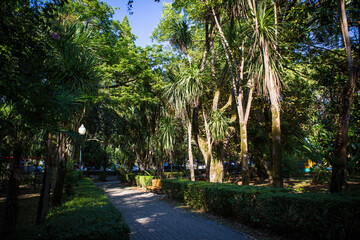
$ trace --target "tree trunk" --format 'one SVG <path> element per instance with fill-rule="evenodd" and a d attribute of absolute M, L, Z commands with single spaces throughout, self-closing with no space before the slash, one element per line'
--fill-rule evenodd
<path fill-rule="evenodd" d="M 205 160 L 206 168 L 206 179 L 209 180 L 210 166 L 210 155 L 208 150 L 206 141 L 203 139 L 198 135 L 197 137 L 198 139 L 198 145 L 201 152 Z"/>
<path fill-rule="evenodd" d="M 192 125 L 190 120 L 188 118 L 187 122 L 188 134 L 188 155 L 190 167 L 190 173 L 191 181 L 195 181 L 194 163 L 193 159 L 192 146 L 191 139 L 192 141 Z"/>
<path fill-rule="evenodd" d="M 170 162 L 171 177 L 172 179 L 173 177 L 173 172 L 172 159 L 172 154 L 170 150 L 169 154 Z"/>
<path fill-rule="evenodd" d="M 3 226 L 3 236 L 7 236 L 10 233 L 14 232 L 16 229 L 17 218 L 18 208 L 18 196 L 19 186 L 21 178 L 21 167 L 20 169 L 22 150 L 22 146 L 17 142 L 14 147 L 13 155 L 13 159 L 11 159 L 10 166 L 10 173 L 8 187 L 8 191 L 6 200 L 5 205 L 5 210 Z"/>
<path fill-rule="evenodd" d="M 348 29 L 348 25 L 346 13 L 345 8 L 345 4 L 344 0 L 338 0 L 338 10 L 340 18 L 341 27 L 343 38 L 344 43 L 346 51 L 349 68 L 349 75 L 348 80 L 344 88 L 342 98 L 341 108 L 339 116 L 339 123 L 338 132 L 336 140 L 335 151 L 335 158 L 331 160 L 332 169 L 332 173 L 330 187 L 330 192 L 332 193 L 341 192 L 343 185 L 345 181 L 344 174 L 346 155 L 347 150 L 346 149 L 348 137 L 348 133 L 350 120 L 350 113 L 352 102 L 353 97 L 356 84 L 357 74 L 357 70 L 354 64 L 351 51 L 351 47 Z"/>
<path fill-rule="evenodd" d="M 281 135 L 280 116 L 280 112 L 279 107 L 274 105 L 273 103 L 271 107 L 272 119 L 272 155 L 273 167 L 272 171 L 273 185 L 275 187 L 283 187 L 282 163 L 282 159 L 281 140 Z"/>
<path fill-rule="evenodd" d="M 242 168 L 242 185 L 249 185 L 250 181 L 249 159 L 248 150 L 248 144 L 247 127 L 247 123 L 241 122 L 240 121 L 240 125 L 241 145 L 241 151 L 240 155 Z"/>
<path fill-rule="evenodd" d="M 210 172 L 210 182 L 215 182 L 222 183 L 223 181 L 223 164 L 220 158 L 219 159 L 215 157 L 211 159 Z"/>
<path fill-rule="evenodd" d="M 210 163 L 209 176 L 209 181 L 212 182 L 223 182 L 223 165 L 221 159 L 222 158 L 214 158 L 212 152 L 212 143 L 213 145 L 212 139 L 210 133 L 209 127 L 207 121 L 206 113 L 205 112 L 203 108 L 203 115 L 206 133 L 208 149 Z"/>
<path fill-rule="evenodd" d="M 65 144 L 66 138 L 62 135 L 64 134 L 60 133 L 60 140 L 59 145 L 60 143 L 59 154 L 59 159 L 57 173 L 56 179 L 53 196 L 53 201 L 52 201 L 54 206 L 59 206 L 61 203 L 63 195 L 63 191 L 65 179 L 66 171 L 67 156 L 65 150 Z"/>
<path fill-rule="evenodd" d="M 273 168 L 272 166 L 273 184 L 274 187 L 283 187 L 282 164 L 281 134 L 280 105 L 280 89 L 279 82 L 276 81 L 277 79 L 270 63 L 269 49 L 269 45 L 266 39 L 262 37 L 260 40 L 260 44 L 261 50 L 263 54 L 263 62 L 265 74 L 265 84 L 270 100 L 271 105 L 272 123 L 271 137 L 272 143 L 271 151 Z"/>
<path fill-rule="evenodd" d="M 49 133 L 47 138 L 45 141 L 46 154 L 45 165 L 45 169 L 42 188 L 38 206 L 37 213 L 36 223 L 39 224 L 43 222 L 44 222 L 48 212 L 50 203 L 50 196 L 51 182 L 53 170 L 53 159 L 51 149 L 52 134 L 50 133 Z"/>
<path fill-rule="evenodd" d="M 245 112 L 244 113 L 243 100 L 243 90 L 241 84 L 242 84 L 244 63 L 245 63 L 244 52 L 242 52 L 242 56 L 240 68 L 240 73 L 239 71 L 233 54 L 224 34 L 222 30 L 219 22 L 216 16 L 214 9 L 212 9 L 213 15 L 218 29 L 221 36 L 222 44 L 225 51 L 226 58 L 228 63 L 232 78 L 232 92 L 235 99 L 236 106 L 237 110 L 237 114 L 240 125 L 241 147 L 241 152 L 240 161 L 242 165 L 242 176 L 244 185 L 248 185 L 250 180 L 250 176 L 248 164 L 249 159 L 248 155 L 247 132 L 247 123 L 250 111 L 251 103 L 252 102 L 253 86 L 251 87 L 248 100 L 247 105 Z M 244 42 L 243 40 L 241 49 L 244 49 Z M 232 67 L 231 59 L 233 59 L 233 63 L 234 67 Z"/>
<path fill-rule="evenodd" d="M 265 169 L 265 171 L 269 179 L 271 185 L 273 185 L 274 184 L 271 171 L 268 165 L 263 157 L 261 157 L 260 160 Z"/>

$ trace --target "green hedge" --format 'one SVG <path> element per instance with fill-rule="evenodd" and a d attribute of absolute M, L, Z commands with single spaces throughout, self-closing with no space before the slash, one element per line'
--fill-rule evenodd
<path fill-rule="evenodd" d="M 235 219 L 242 223 L 258 227 L 264 227 L 280 234 L 286 235 L 292 239 L 354 239 L 360 235 L 360 197 L 317 193 L 303 193 L 301 194 L 288 192 L 287 190 L 267 187 L 245 186 L 241 186 L 229 184 L 219 184 L 203 182 L 192 182 L 187 180 L 167 179 L 162 182 L 163 189 L 170 197 L 183 202 L 195 208 L 204 210 L 225 217 L 230 217 Z"/>
<path fill-rule="evenodd" d="M 172 173 L 174 178 L 179 178 L 184 176 L 184 173 L 182 172 L 174 172 Z M 164 178 L 171 178 L 171 172 L 164 172 L 163 174 Z"/>
<path fill-rule="evenodd" d="M 135 177 L 140 174 L 130 173 L 128 174 L 126 174 L 126 182 L 132 185 L 136 185 L 136 181 Z"/>
<path fill-rule="evenodd" d="M 61 206 L 51 211 L 47 218 L 45 223 L 32 229 L 23 229 L 12 239 L 43 239 L 70 240 L 85 239 L 96 240 L 109 239 L 113 240 L 117 239 L 121 240 L 129 239 L 129 228 L 127 224 L 124 220 L 121 214 L 109 201 L 102 190 L 93 185 L 89 178 L 85 178 L 78 182 L 78 186 L 75 189 L 75 194 L 73 198 L 68 200 Z"/>
<path fill-rule="evenodd" d="M 152 179 L 156 178 L 154 177 L 156 176 L 150 176 L 138 175 L 136 176 L 135 177 L 136 185 L 139 187 L 151 186 L 152 184 Z"/>

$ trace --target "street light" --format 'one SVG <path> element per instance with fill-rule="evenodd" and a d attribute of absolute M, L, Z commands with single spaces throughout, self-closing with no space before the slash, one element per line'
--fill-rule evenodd
<path fill-rule="evenodd" d="M 82 124 L 78 130 L 78 133 L 81 135 L 85 135 L 86 131 L 86 127 L 85 129 L 84 124 Z M 80 144 L 80 152 L 79 167 L 79 171 L 81 171 L 82 157 L 82 144 Z"/>

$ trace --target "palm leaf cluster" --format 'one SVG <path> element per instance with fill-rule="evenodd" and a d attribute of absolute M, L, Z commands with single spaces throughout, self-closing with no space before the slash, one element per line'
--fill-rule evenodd
<path fill-rule="evenodd" d="M 171 117 L 163 117 L 161 121 L 159 130 L 160 134 L 159 134 L 163 149 L 164 149 L 167 151 L 172 151 L 174 147 L 175 138 L 176 134 L 177 128 L 174 121 Z"/>
<path fill-rule="evenodd" d="M 202 78 L 202 73 L 198 68 L 194 67 L 186 67 L 183 65 L 178 65 L 175 69 L 175 74 L 170 74 L 170 83 L 166 86 L 165 91 L 165 96 L 170 104 L 174 107 L 175 111 L 179 114 L 186 110 L 187 106 L 191 105 L 193 106 L 199 104 L 199 99 L 203 92 L 204 88 L 204 82 Z"/>
<path fill-rule="evenodd" d="M 190 32 L 190 28 L 188 22 L 185 20 L 179 21 L 173 20 L 171 23 L 170 29 L 169 29 L 171 33 L 170 44 L 175 46 L 179 48 L 182 53 L 186 53 L 187 52 L 187 48 L 191 45 L 193 37 L 192 33 Z"/>
<path fill-rule="evenodd" d="M 225 138 L 227 130 L 229 126 L 230 120 L 229 118 L 225 116 L 224 111 L 218 110 L 212 112 L 209 124 L 209 128 L 212 136 L 213 136 L 214 140 L 219 141 L 223 140 Z"/>

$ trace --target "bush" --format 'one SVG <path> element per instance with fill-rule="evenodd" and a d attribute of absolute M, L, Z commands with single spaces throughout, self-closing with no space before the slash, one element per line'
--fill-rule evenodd
<path fill-rule="evenodd" d="M 135 175 L 136 185 L 139 187 L 151 186 L 152 184 L 152 180 L 156 177 L 154 176 L 149 176 L 137 175 L 136 177 Z"/>
<path fill-rule="evenodd" d="M 55 239 L 60 240 L 91 239 L 95 240 L 108 239 L 129 239 L 129 228 L 127 224 L 124 220 L 121 214 L 108 200 L 102 190 L 94 186 L 89 178 L 85 178 L 78 182 L 78 186 L 75 189 L 75 196 L 71 199 L 67 201 L 61 206 L 51 211 L 46 220 L 46 223 L 31 229 L 24 229 L 18 232 L 15 239 Z"/>
<path fill-rule="evenodd" d="M 74 169 L 70 168 L 68 168 L 66 174 L 64 182 L 64 187 L 65 193 L 69 196 L 73 195 L 74 193 L 74 188 L 77 183 L 79 179 L 79 175 L 80 173 Z"/>
<path fill-rule="evenodd" d="M 179 178 L 184 176 L 184 173 L 182 172 L 173 172 L 172 175 L 173 173 L 173 178 Z M 171 178 L 171 172 L 164 172 L 163 174 L 164 178 Z"/>
<path fill-rule="evenodd" d="M 260 227 L 265 227 L 275 232 L 283 234 L 293 239 L 355 239 L 360 233 L 360 198 L 353 196 L 338 195 L 318 193 L 306 193 L 298 194 L 289 192 L 284 189 L 273 188 L 269 187 L 241 186 L 229 184 L 219 184 L 203 182 L 193 182 L 186 180 L 172 180 L 168 179 L 163 181 L 162 188 L 170 197 L 183 202 L 195 208 L 204 210 L 225 217 L 231 217 L 236 219 L 245 224 Z"/>
<path fill-rule="evenodd" d="M 104 171 L 102 171 L 102 172 L 98 174 L 98 177 L 99 181 L 104 182 L 106 181 L 107 177 L 107 173 Z"/>
<path fill-rule="evenodd" d="M 118 179 L 123 183 L 125 183 L 127 178 L 126 179 L 126 174 L 125 170 L 124 170 L 120 168 L 118 171 L 117 176 Z"/>
<path fill-rule="evenodd" d="M 129 229 L 121 214 L 108 200 L 102 190 L 93 185 L 90 179 L 84 179 L 75 190 L 77 195 L 72 200 L 68 201 L 62 206 L 52 211 L 49 215 L 46 228 L 50 233 L 51 238 L 58 239 L 129 239 Z"/>
<path fill-rule="evenodd" d="M 135 177 L 139 174 L 132 173 L 128 173 L 130 174 L 126 174 L 126 182 L 132 185 L 136 185 L 136 181 Z"/>

